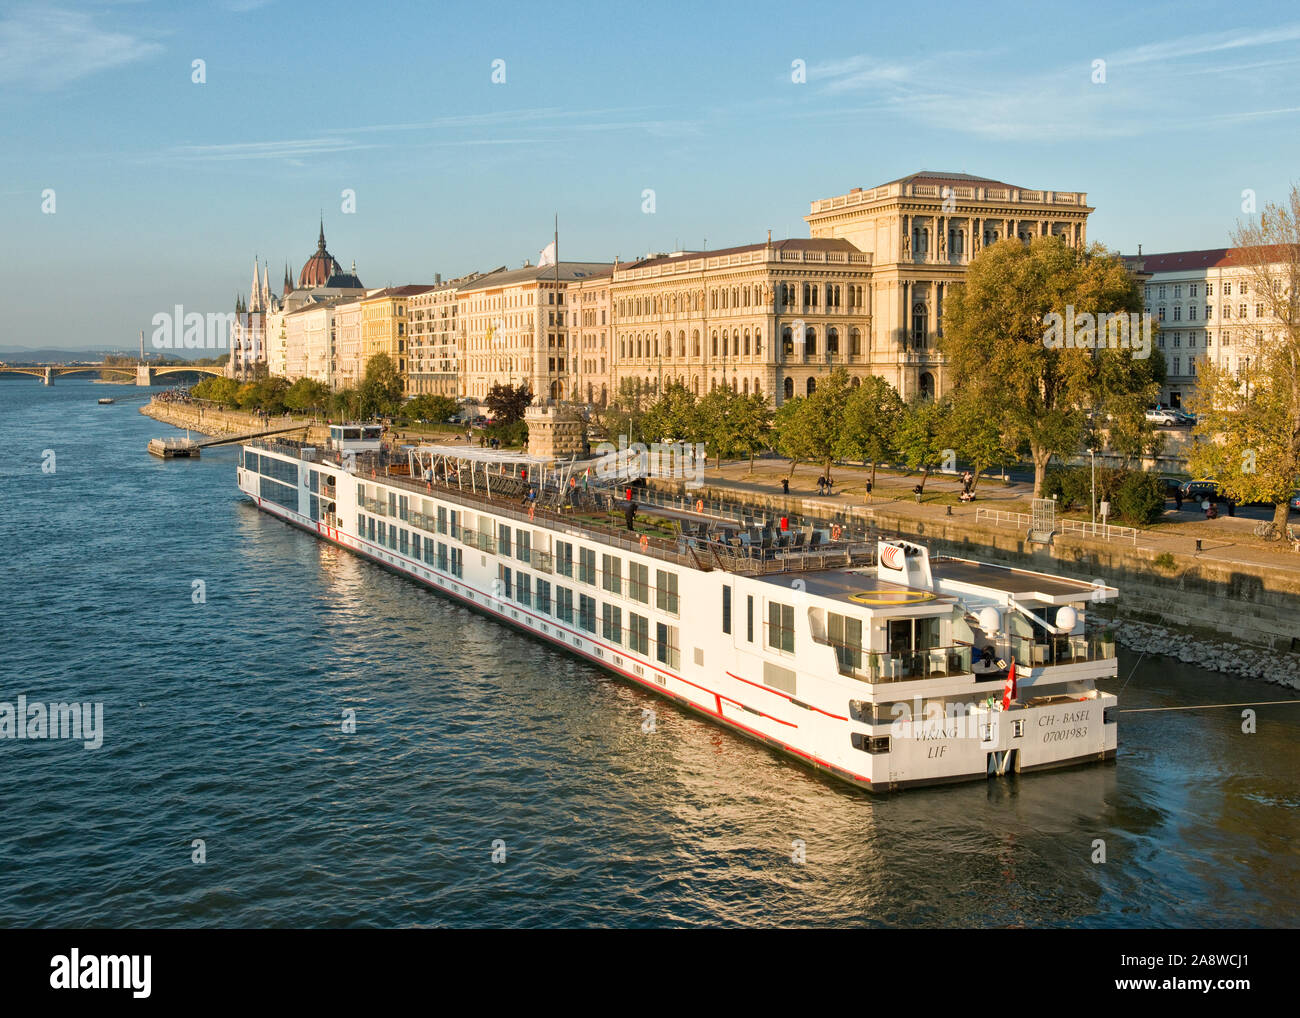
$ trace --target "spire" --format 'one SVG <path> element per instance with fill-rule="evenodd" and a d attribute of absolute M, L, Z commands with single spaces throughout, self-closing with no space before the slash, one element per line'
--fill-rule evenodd
<path fill-rule="evenodd" d="M 286 296 L 291 292 L 292 286 L 290 272 L 288 263 L 286 262 L 284 267 L 283 288 L 283 295 Z"/>
<path fill-rule="evenodd" d="M 323 212 L 322 214 L 320 224 L 320 231 L 318 239 L 318 250 L 325 251 L 326 243 L 323 231 Z"/>
<path fill-rule="evenodd" d="M 259 269 L 257 261 L 255 256 L 250 293 L 249 304 L 247 310 L 255 312 L 260 310 L 260 284 Z"/>

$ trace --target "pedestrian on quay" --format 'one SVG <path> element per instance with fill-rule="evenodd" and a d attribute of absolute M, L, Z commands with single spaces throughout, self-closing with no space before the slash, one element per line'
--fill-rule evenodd
<path fill-rule="evenodd" d="M 783 477 L 781 480 L 783 495 L 788 496 L 789 494 L 789 481 L 788 477 Z"/>

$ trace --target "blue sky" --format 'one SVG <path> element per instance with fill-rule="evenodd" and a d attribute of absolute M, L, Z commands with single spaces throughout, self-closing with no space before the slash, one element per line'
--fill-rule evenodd
<path fill-rule="evenodd" d="M 559 214 L 562 259 L 625 260 L 652 250 L 725 246 L 806 233 L 808 202 L 925 168 L 977 173 L 1030 188 L 1086 191 L 1094 207 L 1089 237 L 1128 252 L 1222 246 L 1250 187 L 1260 202 L 1281 198 L 1300 173 L 1300 12 L 1293 4 L 1095 3 L 1077 5 L 808 3 L 512 4 L 216 2 L 0 3 L 0 268 L 5 280 L 0 346 L 129 346 L 160 309 L 225 310 L 248 288 L 254 254 L 269 262 L 277 288 L 287 259 L 295 273 L 313 250 L 322 208 L 330 251 L 370 286 L 426 280 L 536 258 Z M 356 191 L 356 212 L 341 213 L 343 189 Z M 206 62 L 206 84 L 190 81 L 196 58 Z M 44 189 L 55 191 L 55 214 L 41 213 Z M 505 83 L 491 82 L 494 60 L 505 60 Z M 806 62 L 807 81 L 791 81 L 794 60 Z M 655 190 L 655 213 L 642 212 L 645 188 Z M 1092 81 L 1098 59 L 1106 61 L 1104 84 Z"/>

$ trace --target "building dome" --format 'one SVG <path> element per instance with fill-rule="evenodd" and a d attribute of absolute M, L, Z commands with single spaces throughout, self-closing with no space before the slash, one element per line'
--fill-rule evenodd
<path fill-rule="evenodd" d="M 298 284 L 299 289 L 310 289 L 326 285 L 330 277 L 341 273 L 341 268 L 330 253 L 326 249 L 322 222 L 316 251 L 305 263 L 299 275 Z"/>

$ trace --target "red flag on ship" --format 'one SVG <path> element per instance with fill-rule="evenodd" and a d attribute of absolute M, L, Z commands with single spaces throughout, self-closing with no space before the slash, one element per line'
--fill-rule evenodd
<path fill-rule="evenodd" d="M 1017 694 L 1016 681 L 1016 666 L 1014 657 L 1009 667 L 1004 687 L 1004 693 L 1002 703 L 1003 710 L 1007 710 Z"/>

